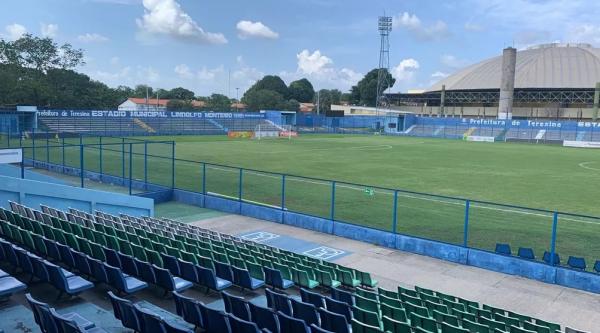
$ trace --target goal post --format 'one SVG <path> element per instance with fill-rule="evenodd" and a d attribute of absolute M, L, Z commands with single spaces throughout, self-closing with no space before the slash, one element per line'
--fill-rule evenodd
<path fill-rule="evenodd" d="M 293 137 L 297 136 L 297 132 L 294 131 L 292 125 L 282 125 L 262 124 L 258 124 L 255 128 L 254 134 L 254 138 L 259 140 L 267 138 L 287 138 L 289 141 Z"/>

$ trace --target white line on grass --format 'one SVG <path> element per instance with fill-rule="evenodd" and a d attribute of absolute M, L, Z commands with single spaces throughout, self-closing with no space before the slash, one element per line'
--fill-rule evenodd
<path fill-rule="evenodd" d="M 520 214 L 547 218 L 551 219 L 552 215 L 535 212 L 530 212 L 508 208 L 492 207 L 491 206 L 472 203 L 470 207 L 509 213 L 516 213 Z M 412 199 L 417 199 L 439 203 L 452 205 L 456 205 L 464 207 L 464 202 L 455 198 L 455 202 L 442 200 L 432 197 L 419 196 L 401 192 L 399 192 L 397 196 Z M 363 187 L 359 187 L 354 185 L 344 184 L 336 184 L 336 188 L 342 188 L 359 191 L 364 191 L 365 188 L 370 188 L 369 186 Z M 320 181 L 300 178 L 296 179 L 287 178 L 287 181 L 296 181 L 319 185 L 330 185 Z M 600 221 L 596 222 L 589 221 L 572 218 L 561 217 L 560 220 L 570 221 L 588 224 L 600 224 Z M 255 171 L 245 170 L 246 173 L 277 179 L 281 179 L 281 177 Z M 206 166 L 210 168 L 235 173 L 239 172 L 236 168 L 236 170 L 214 166 Z M 395 192 L 391 191 L 383 191 L 374 189 L 374 193 L 393 196 Z"/>
<path fill-rule="evenodd" d="M 577 164 L 581 167 L 585 169 L 596 171 L 600 171 L 600 168 L 590 167 L 589 164 L 595 164 L 599 162 L 589 161 L 588 162 L 584 162 Z"/>

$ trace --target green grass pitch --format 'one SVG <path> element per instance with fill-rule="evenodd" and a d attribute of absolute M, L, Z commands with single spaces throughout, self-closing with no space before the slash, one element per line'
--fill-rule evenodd
<path fill-rule="evenodd" d="M 230 139 L 224 136 L 184 136 L 139 138 L 154 140 L 176 140 L 176 158 L 192 161 L 200 161 L 286 174 L 285 207 L 290 210 L 327 218 L 331 216 L 331 183 L 315 179 L 304 179 L 297 176 L 336 180 L 334 219 L 392 231 L 394 199 L 394 192 L 376 186 L 536 208 L 599 216 L 600 154 L 594 150 L 567 148 L 557 146 L 507 143 L 481 143 L 425 138 L 346 135 L 306 135 L 291 139 Z M 539 256 L 550 247 L 552 214 L 472 202 L 469 215 L 469 246 L 491 250 L 497 242 L 510 243 L 515 249 L 519 246 L 533 247 Z M 465 207 L 464 201 L 401 192 L 398 197 L 397 232 L 462 245 Z M 563 256 L 572 255 L 584 256 L 590 261 L 600 258 L 600 220 L 560 215 L 559 219 L 557 249 Z M 280 207 L 282 199 L 282 178 L 278 175 L 245 170 L 242 177 L 242 199 Z M 238 197 L 239 170 L 209 165 L 206 169 L 206 191 L 217 194 Z M 202 166 L 198 163 L 177 161 L 176 166 L 176 187 L 194 191 L 202 191 Z M 124 155 L 119 144 L 102 152 L 103 172 L 116 175 L 129 174 L 128 146 Z M 171 164 L 167 159 L 152 157 L 147 160 L 149 182 L 170 185 Z M 132 172 L 134 178 L 143 179 L 143 145 L 133 145 L 134 154 Z M 86 169 L 97 171 L 100 166 L 98 149 L 86 148 L 84 161 Z M 79 147 L 67 148 L 65 155 L 66 165 L 79 166 Z M 148 154 L 170 156 L 170 147 L 166 144 L 149 144 Z M 48 155 L 51 162 L 61 164 L 63 154 L 60 148 L 51 148 Z M 37 140 L 36 159 L 46 160 L 45 140 Z M 120 140 L 104 138 L 103 143 L 120 143 Z M 86 138 L 85 143 L 98 143 L 98 138 Z M 358 186 L 343 182 L 369 185 Z M 77 144 L 78 140 L 66 139 Z"/>

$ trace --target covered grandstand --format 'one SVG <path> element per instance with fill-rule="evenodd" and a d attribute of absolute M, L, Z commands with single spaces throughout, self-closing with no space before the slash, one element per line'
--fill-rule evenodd
<path fill-rule="evenodd" d="M 593 105 L 596 82 L 600 82 L 600 49 L 587 44 L 562 44 L 555 43 L 540 45 L 517 51 L 516 58 L 514 84 L 513 117 L 520 118 L 584 119 L 593 119 Z M 503 57 L 500 55 L 469 66 L 439 81 L 421 93 L 398 93 L 388 95 L 393 104 L 403 110 L 425 115 L 471 117 L 496 117 L 498 113 L 498 106 L 500 99 L 500 85 L 503 69 Z"/>

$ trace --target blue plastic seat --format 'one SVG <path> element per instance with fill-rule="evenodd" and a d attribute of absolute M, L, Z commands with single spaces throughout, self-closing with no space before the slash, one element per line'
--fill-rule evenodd
<path fill-rule="evenodd" d="M 593 269 L 596 273 L 600 273 L 600 260 L 596 260 L 594 266 L 593 265 Z"/>
<path fill-rule="evenodd" d="M 543 255 L 543 261 L 548 264 L 551 265 L 560 265 L 560 257 L 558 253 L 554 253 L 554 257 L 552 261 L 551 258 L 551 252 L 547 251 L 545 251 Z"/>
<path fill-rule="evenodd" d="M 355 304 L 353 293 L 337 288 L 331 288 L 331 298 L 337 301 L 343 302 L 351 306 Z"/>
<path fill-rule="evenodd" d="M 259 328 L 268 330 L 271 332 L 280 332 L 279 323 L 277 315 L 273 310 L 259 306 L 249 301 L 248 304 L 251 314 L 252 321 L 257 324 Z"/>
<path fill-rule="evenodd" d="M 303 320 L 294 318 L 279 311 L 277 313 L 281 332 L 292 333 L 310 333 L 310 329 Z"/>
<path fill-rule="evenodd" d="M 115 250 L 104 247 L 102 247 L 106 261 L 107 264 L 114 267 L 122 268 L 122 264 L 120 258 L 119 253 Z"/>
<path fill-rule="evenodd" d="M 90 258 L 86 254 L 79 252 L 75 251 L 71 252 L 70 250 L 71 255 L 75 262 L 75 266 L 69 266 L 76 268 L 80 275 L 87 276 L 93 276 L 93 273 L 89 264 L 88 258 L 89 260 Z"/>
<path fill-rule="evenodd" d="M 101 333 L 101 332 L 105 333 L 107 332 L 95 326 L 87 329 L 80 327 L 76 321 L 65 317 L 58 313 L 55 309 L 51 308 L 50 312 L 58 329 L 58 332 L 63 333 Z"/>
<path fill-rule="evenodd" d="M 304 320 L 307 325 L 316 324 L 318 327 L 320 324 L 319 315 L 316 308 L 313 304 L 307 303 L 291 298 L 290 299 L 293 311 L 293 317 L 299 319 Z"/>
<path fill-rule="evenodd" d="M 248 306 L 246 300 L 242 297 L 234 296 L 230 294 L 225 291 L 221 291 L 221 295 L 223 299 L 225 307 L 225 311 L 230 314 L 240 319 L 248 321 L 251 318 Z"/>
<path fill-rule="evenodd" d="M 27 286 L 15 278 L 10 276 L 5 276 L 7 277 L 0 278 L 0 297 L 3 298 L 9 297 L 14 294 L 23 290 L 27 289 Z"/>
<path fill-rule="evenodd" d="M 224 333 L 228 333 L 232 332 L 228 316 L 225 312 L 210 308 L 205 305 L 201 303 L 198 303 L 204 322 L 204 330 L 207 332 Z"/>
<path fill-rule="evenodd" d="M 15 252 L 16 247 L 11 243 L 3 241 L 2 243 L 1 243 L 6 260 L 15 268 L 19 266 L 19 264 L 16 253 Z"/>
<path fill-rule="evenodd" d="M 43 332 L 52 331 L 55 329 L 57 329 L 53 318 L 50 311 L 51 307 L 47 304 L 36 300 L 28 293 L 24 295 L 34 315 L 34 319 L 35 321 Z M 96 327 L 94 323 L 76 313 L 72 312 L 73 313 L 59 314 L 64 318 L 75 322 L 77 326 L 87 330 Z"/>
<path fill-rule="evenodd" d="M 10 275 L 10 274 L 2 270 L 0 270 L 0 278 L 5 277 Z"/>
<path fill-rule="evenodd" d="M 131 301 L 118 297 L 109 291 L 108 294 L 111 301 L 113 307 L 113 311 L 115 318 L 121 321 L 122 325 L 126 328 L 132 329 L 136 332 L 142 332 L 142 328 L 140 320 L 137 315 L 137 313 L 135 310 L 134 305 Z"/>
<path fill-rule="evenodd" d="M 584 258 L 582 257 L 569 256 L 567 263 L 567 265 L 571 268 L 579 270 L 583 270 L 585 271 L 587 266 Z"/>
<path fill-rule="evenodd" d="M 198 305 L 198 301 L 192 298 L 184 296 L 176 292 L 172 292 L 175 300 L 177 314 L 182 317 L 185 321 L 194 325 L 198 328 L 202 328 L 204 327 L 202 315 L 200 311 L 200 307 Z"/>
<path fill-rule="evenodd" d="M 181 276 L 180 268 L 179 265 L 178 260 L 176 257 L 168 255 L 164 253 L 161 253 L 162 263 L 163 261 L 164 268 L 168 269 L 173 275 L 177 276 Z"/>
<path fill-rule="evenodd" d="M 294 282 L 283 278 L 282 273 L 278 270 L 267 267 L 263 267 L 265 275 L 265 284 L 271 286 L 276 289 L 287 289 L 294 286 Z"/>
<path fill-rule="evenodd" d="M 510 245 L 505 243 L 497 243 L 495 248 L 495 252 L 499 254 L 506 255 L 510 256 L 512 253 Z"/>
<path fill-rule="evenodd" d="M 119 258 L 120 263 L 121 261 L 121 267 L 126 274 L 133 276 L 139 277 L 141 275 L 140 274 L 137 268 L 136 263 L 133 257 L 122 253 L 118 252 Z"/>
<path fill-rule="evenodd" d="M 321 327 L 329 331 L 340 333 L 349 333 L 350 329 L 349 324 L 345 316 L 337 313 L 335 313 L 323 308 L 319 308 L 318 311 L 320 317 L 321 323 Z"/>
<path fill-rule="evenodd" d="M 77 268 L 77 264 L 73 255 L 73 253 L 69 247 L 65 245 L 63 245 L 57 242 L 56 245 L 59 251 L 60 255 L 60 261 L 66 265 L 66 266 L 74 268 Z"/>
<path fill-rule="evenodd" d="M 164 326 L 162 318 L 156 314 L 149 311 L 138 306 L 138 305 L 134 304 L 133 306 L 137 316 L 139 319 L 142 327 L 141 332 L 163 333 L 167 333 L 166 327 Z"/>
<path fill-rule="evenodd" d="M 157 278 L 155 274 L 155 272 L 153 268 L 149 263 L 141 261 L 137 259 L 133 258 L 138 274 L 137 276 L 143 280 L 144 281 L 148 283 L 156 285 L 157 283 Z"/>
<path fill-rule="evenodd" d="M 47 250 L 47 256 L 52 259 L 56 260 L 60 260 L 61 259 L 60 254 L 60 252 L 56 242 L 47 238 L 44 237 L 43 240 Z"/>
<path fill-rule="evenodd" d="M 215 271 L 216 276 L 222 279 L 229 281 L 234 281 L 233 277 L 233 273 L 230 265 L 218 261 L 214 261 Z"/>
<path fill-rule="evenodd" d="M 199 266 L 196 267 L 200 276 L 200 280 L 202 281 L 202 285 L 207 287 L 210 290 L 220 291 L 225 289 L 231 286 L 232 282 L 217 277 L 215 273 L 210 269 Z"/>
<path fill-rule="evenodd" d="M 111 266 L 104 262 L 104 268 L 107 275 L 108 280 L 108 284 L 114 287 L 117 291 L 122 292 L 126 294 L 131 294 L 144 289 L 148 287 L 148 284 L 135 278 L 130 276 L 123 273 L 121 269 Z"/>
<path fill-rule="evenodd" d="M 155 265 L 152 265 L 156 278 L 157 283 L 156 284 L 164 289 L 166 293 L 174 291 L 180 292 L 187 289 L 191 288 L 193 285 L 193 283 L 183 279 L 179 277 L 173 276 L 169 270 L 161 268 Z"/>
<path fill-rule="evenodd" d="M 312 324 L 311 326 L 310 324 L 310 329 L 311 333 L 338 333 L 336 332 L 330 331 L 318 326 L 314 324 Z"/>
<path fill-rule="evenodd" d="M 323 295 L 319 294 L 319 293 L 307 290 L 301 287 L 300 291 L 300 295 L 303 302 L 313 304 L 317 309 L 325 306 L 325 303 Z"/>
<path fill-rule="evenodd" d="M 518 256 L 521 258 L 531 260 L 535 260 L 535 256 L 534 251 L 532 248 L 529 248 L 519 247 L 518 252 Z"/>
<path fill-rule="evenodd" d="M 29 254 L 30 253 L 21 248 L 16 248 L 15 251 L 19 263 L 19 267 L 23 272 L 28 274 L 33 277 L 33 269 Z"/>
<path fill-rule="evenodd" d="M 327 310 L 344 316 L 349 323 L 351 323 L 350 322 L 352 318 L 352 312 L 351 308 L 347 303 L 338 301 L 328 297 L 325 297 L 326 308 Z"/>
<path fill-rule="evenodd" d="M 265 289 L 265 295 L 267 299 L 267 305 L 276 312 L 280 311 L 287 315 L 291 316 L 293 312 L 289 299 L 288 295 L 276 292 L 270 289 Z"/>
<path fill-rule="evenodd" d="M 253 278 L 250 274 L 248 270 L 232 266 L 231 265 L 231 269 L 233 272 L 234 284 L 238 285 L 244 289 L 255 290 L 264 286 L 265 282 L 261 280 Z"/>
<path fill-rule="evenodd" d="M 178 269 L 180 273 L 178 276 L 180 276 L 184 279 L 196 284 L 203 284 L 198 271 L 195 264 L 191 262 L 180 260 L 176 260 Z"/>
<path fill-rule="evenodd" d="M 61 268 L 55 265 L 47 263 L 46 267 L 49 274 L 49 280 L 51 284 L 61 291 L 60 297 L 62 293 L 66 293 L 72 296 L 94 287 L 92 283 L 76 275 L 66 277 Z"/>
<path fill-rule="evenodd" d="M 87 258 L 92 274 L 91 276 L 96 282 L 101 283 L 108 283 L 108 279 L 107 272 L 106 272 L 104 264 L 100 261 L 96 259 L 89 257 Z"/>
<path fill-rule="evenodd" d="M 262 333 L 261 329 L 253 322 L 247 321 L 230 314 L 229 317 L 229 321 L 232 331 L 232 332 L 239 333 Z"/>
<path fill-rule="evenodd" d="M 178 323 L 173 321 L 163 320 L 163 324 L 167 332 L 168 333 L 194 333 L 193 329 L 187 326 L 183 326 Z"/>

